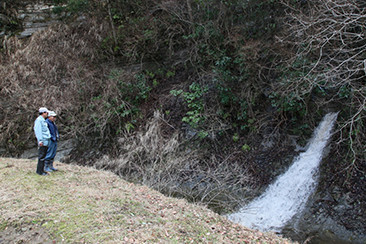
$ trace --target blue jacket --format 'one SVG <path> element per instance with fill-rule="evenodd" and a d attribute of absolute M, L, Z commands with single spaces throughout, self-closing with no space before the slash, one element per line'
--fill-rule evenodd
<path fill-rule="evenodd" d="M 48 128 L 48 125 L 43 117 L 41 115 L 35 120 L 34 125 L 34 130 L 36 138 L 37 138 L 38 144 L 38 146 L 40 142 L 44 142 L 43 143 L 44 146 L 48 146 L 50 141 L 51 136 L 50 132 Z"/>
<path fill-rule="evenodd" d="M 59 133 L 57 127 L 51 120 L 47 119 L 46 120 L 47 125 L 48 123 L 48 128 L 50 132 L 51 136 L 51 140 L 54 142 L 58 141 L 59 137 Z"/>

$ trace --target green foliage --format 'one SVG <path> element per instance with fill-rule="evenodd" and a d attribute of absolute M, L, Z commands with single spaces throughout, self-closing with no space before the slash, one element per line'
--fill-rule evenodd
<path fill-rule="evenodd" d="M 237 142 L 239 139 L 239 135 L 236 133 L 235 133 L 232 138 L 234 142 Z"/>
<path fill-rule="evenodd" d="M 90 0 L 53 0 L 54 4 L 58 5 L 53 8 L 53 13 L 58 14 L 65 12 L 73 13 L 86 12 L 90 8 L 91 4 L 89 1 Z M 60 6 L 63 5 L 65 6 Z"/>
<path fill-rule="evenodd" d="M 183 92 L 183 90 L 172 90 L 170 93 L 175 96 L 181 96 L 183 99 L 189 110 L 186 114 L 182 119 L 183 122 L 185 122 L 194 128 L 197 128 L 205 122 L 206 118 L 204 114 L 204 96 L 207 92 L 209 87 L 205 86 L 201 86 L 199 83 L 193 82 L 189 87 L 189 91 L 187 92 Z"/>
<path fill-rule="evenodd" d="M 344 85 L 340 87 L 338 94 L 339 98 L 344 98 L 346 99 L 350 97 L 352 92 L 352 90 L 349 86 L 345 85 Z"/>
<path fill-rule="evenodd" d="M 167 71 L 166 76 L 168 78 L 174 77 L 175 76 L 175 72 L 173 71 L 169 71 L 171 70 Z"/>
<path fill-rule="evenodd" d="M 52 2 L 57 5 L 64 4 L 65 4 L 69 1 L 67 0 L 53 0 Z"/>
<path fill-rule="evenodd" d="M 68 0 L 67 7 L 67 9 L 68 11 L 76 13 L 76 12 L 85 11 L 88 9 L 89 5 L 89 1 L 87 0 Z"/>
<path fill-rule="evenodd" d="M 109 78 L 117 81 L 117 85 L 119 98 L 109 98 L 109 100 L 106 104 L 106 107 L 112 107 L 115 109 L 115 113 L 122 117 L 127 117 L 135 115 L 139 112 L 139 105 L 147 99 L 152 88 L 147 84 L 147 79 L 145 74 L 140 73 L 136 75 L 133 80 L 124 80 L 119 78 L 120 74 L 120 70 L 113 70 L 110 75 Z"/>
<path fill-rule="evenodd" d="M 292 132 L 298 135 L 302 134 L 308 127 L 308 125 L 303 123 L 304 119 L 307 114 L 308 98 L 310 95 L 312 90 L 321 95 L 326 95 L 326 91 L 322 85 L 321 81 L 316 82 L 314 77 L 309 76 L 310 68 L 312 64 L 311 60 L 303 56 L 300 55 L 292 62 L 290 67 L 277 66 L 277 70 L 280 75 L 277 82 L 277 87 L 267 96 L 270 100 L 272 107 L 276 109 L 277 113 L 289 118 L 289 121 L 293 126 Z M 314 83 L 310 84 L 303 82 L 298 82 L 305 78 L 310 79 L 314 79 Z"/>
<path fill-rule="evenodd" d="M 61 6 L 55 6 L 52 10 L 53 13 L 58 15 L 62 14 L 65 10 L 65 7 Z"/>
<path fill-rule="evenodd" d="M 246 102 L 247 97 L 241 97 L 240 92 L 239 94 L 235 92 L 228 86 L 224 87 L 224 86 L 219 84 L 217 87 L 219 92 L 219 101 L 222 106 L 218 113 L 224 120 L 229 119 L 235 128 L 239 125 L 239 129 L 243 130 L 247 129 L 253 120 L 249 118 L 247 110 L 249 106 L 247 100 Z"/>
<path fill-rule="evenodd" d="M 141 74 L 136 75 L 135 77 L 137 82 L 135 83 L 137 84 L 128 84 L 126 88 L 128 93 L 133 94 L 135 93 L 137 95 L 131 97 L 129 96 L 132 102 L 132 103 L 137 105 L 148 98 L 149 92 L 151 91 L 151 87 L 147 84 L 148 80 L 147 81 L 146 75 L 139 73 Z"/>
<path fill-rule="evenodd" d="M 244 144 L 241 148 L 241 149 L 243 152 L 247 152 L 251 150 L 251 148 L 248 144 Z"/>
<path fill-rule="evenodd" d="M 20 20 L 17 18 L 16 11 L 12 10 L 17 9 L 20 4 L 19 1 L 15 0 L 16 1 L 5 1 L 4 4 L 0 4 L 0 33 L 5 34 L 12 34 L 22 28 L 22 24 Z M 1 40 L 0 38 L 0 52 L 2 48 Z"/>
<path fill-rule="evenodd" d="M 276 108 L 277 112 L 278 112 L 288 118 L 289 131 L 295 135 L 304 136 L 308 137 L 310 135 L 311 131 L 310 127 L 308 123 L 306 123 L 307 108 L 305 103 L 303 99 L 294 93 L 291 93 L 287 95 L 280 95 L 277 93 L 273 93 L 269 95 L 271 100 L 272 108 Z"/>
<path fill-rule="evenodd" d="M 208 132 L 203 130 L 200 130 L 197 135 L 198 135 L 199 140 L 200 139 L 203 139 L 207 137 L 208 136 Z"/>
<path fill-rule="evenodd" d="M 131 122 L 127 122 L 125 125 L 125 130 L 126 128 L 127 133 L 129 133 L 135 128 L 133 124 Z"/>
<path fill-rule="evenodd" d="M 276 108 L 279 112 L 290 112 L 293 116 L 294 114 L 293 119 L 297 118 L 298 117 L 294 115 L 299 115 L 301 120 L 301 118 L 306 114 L 306 108 L 304 102 L 301 97 L 297 96 L 297 94 L 293 93 L 291 93 L 285 96 L 280 95 L 279 93 L 273 92 L 273 93 L 268 96 L 271 100 L 272 107 Z"/>
<path fill-rule="evenodd" d="M 106 86 L 102 92 L 96 95 L 91 98 L 91 103 L 88 108 L 92 111 L 99 111 L 102 113 L 92 113 L 90 117 L 98 130 L 103 131 L 109 130 L 112 133 L 119 134 L 125 131 L 129 133 L 135 128 L 137 122 L 140 117 L 141 105 L 147 100 L 152 89 L 149 83 L 154 83 L 149 75 L 144 73 L 139 73 L 133 76 L 128 75 L 125 71 L 117 69 L 111 71 L 106 82 Z"/>
<path fill-rule="evenodd" d="M 166 44 L 163 48 L 159 48 L 165 41 L 164 37 L 159 36 L 160 31 L 166 26 L 164 24 L 158 23 L 160 18 L 156 18 L 156 17 L 147 13 L 153 9 L 154 3 L 153 1 L 142 1 L 120 0 L 115 1 L 109 1 L 105 4 L 106 18 L 112 23 L 110 23 L 113 29 L 105 38 L 102 45 L 103 50 L 106 54 L 115 56 L 125 61 L 138 62 L 149 60 L 159 60 L 158 56 L 166 52 Z"/>

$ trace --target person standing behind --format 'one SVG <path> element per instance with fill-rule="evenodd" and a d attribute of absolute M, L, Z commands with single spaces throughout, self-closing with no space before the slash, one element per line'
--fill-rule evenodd
<path fill-rule="evenodd" d="M 56 154 L 57 148 L 57 142 L 59 139 L 59 133 L 57 127 L 54 122 L 55 122 L 57 114 L 53 111 L 49 111 L 48 116 L 47 120 L 46 118 L 46 123 L 48 124 L 48 128 L 50 132 L 51 137 L 50 144 L 49 144 L 45 160 L 45 167 L 44 171 L 48 172 L 57 171 L 57 169 L 53 167 L 53 162 Z"/>
<path fill-rule="evenodd" d="M 37 119 L 35 120 L 34 125 L 34 129 L 35 135 L 37 139 L 38 145 L 38 161 L 36 173 L 40 175 L 47 175 L 47 174 L 44 170 L 45 157 L 46 157 L 48 146 L 49 145 L 51 136 L 49 131 L 48 126 L 45 120 L 48 116 L 48 112 L 47 108 L 43 107 L 42 106 L 39 110 L 39 115 Z"/>

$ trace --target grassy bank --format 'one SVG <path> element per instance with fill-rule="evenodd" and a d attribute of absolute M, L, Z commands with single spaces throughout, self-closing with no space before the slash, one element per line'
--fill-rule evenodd
<path fill-rule="evenodd" d="M 53 243 L 57 242 L 76 243 L 289 243 L 289 241 L 280 238 L 273 234 L 264 234 L 232 223 L 202 206 L 194 205 L 183 200 L 166 197 L 161 194 L 146 187 L 129 183 L 108 172 L 100 171 L 94 169 L 58 163 L 56 165 L 60 170 L 46 177 L 39 176 L 35 173 L 36 161 L 7 158 L 0 158 L 0 243 L 12 243 L 22 241 L 36 243 Z"/>

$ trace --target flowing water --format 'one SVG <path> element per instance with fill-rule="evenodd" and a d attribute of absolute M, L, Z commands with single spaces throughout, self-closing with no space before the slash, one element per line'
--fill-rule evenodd
<path fill-rule="evenodd" d="M 323 119 L 314 132 L 314 134 L 308 145 L 307 150 L 299 155 L 298 157 L 286 172 L 277 178 L 275 182 L 271 184 L 263 194 L 235 213 L 228 216 L 229 219 L 245 226 L 263 231 L 280 231 L 284 226 L 296 213 L 300 213 L 303 209 L 309 197 L 313 192 L 316 187 L 318 167 L 323 155 L 323 151 L 327 144 L 328 139 L 330 138 L 333 125 L 337 117 L 337 113 L 329 113 Z"/>

